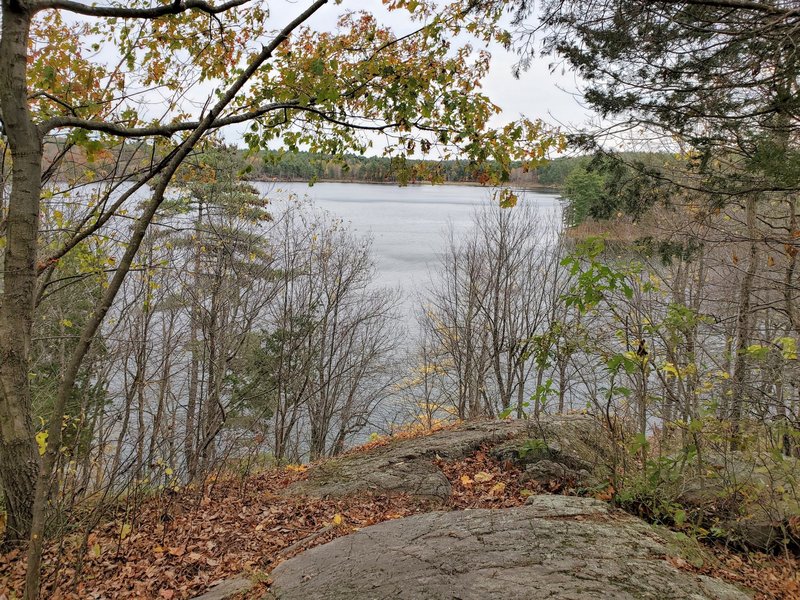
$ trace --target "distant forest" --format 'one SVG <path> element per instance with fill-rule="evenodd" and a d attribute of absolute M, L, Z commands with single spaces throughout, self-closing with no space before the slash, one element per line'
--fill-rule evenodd
<path fill-rule="evenodd" d="M 467 160 L 421 160 L 349 154 L 339 157 L 318 153 L 281 150 L 267 150 L 254 155 L 242 147 L 236 151 L 242 164 L 246 165 L 242 178 L 257 181 L 271 180 L 290 181 L 329 181 L 408 184 L 418 182 L 484 184 L 496 179 L 500 166 L 490 161 L 480 166 Z M 48 161 L 57 161 L 62 167 L 58 177 L 73 185 L 87 184 L 84 171 L 106 177 L 122 169 L 129 174 L 148 167 L 161 153 L 150 144 L 124 143 L 113 149 L 100 149 L 99 142 L 93 141 L 89 147 L 80 147 L 65 139 L 56 137 L 45 148 L 44 153 Z M 547 161 L 533 169 L 525 169 L 520 162 L 513 163 L 508 179 L 509 184 L 525 187 L 563 188 L 574 171 L 593 170 L 591 156 L 562 157 Z M 634 154 L 622 153 L 623 158 Z"/>
<path fill-rule="evenodd" d="M 261 155 L 264 160 L 250 159 L 249 178 L 254 180 L 275 179 L 286 181 L 337 181 L 383 183 L 426 181 L 465 183 L 482 183 L 485 179 L 485 168 L 480 170 L 468 161 L 456 160 L 441 161 L 403 160 L 387 157 L 370 157 L 350 155 L 338 159 L 327 155 L 305 152 L 267 151 Z M 525 170 L 520 163 L 513 166 L 509 179 L 510 183 L 525 186 L 561 187 L 567 176 L 580 161 L 572 158 L 558 158 L 535 169 Z"/>

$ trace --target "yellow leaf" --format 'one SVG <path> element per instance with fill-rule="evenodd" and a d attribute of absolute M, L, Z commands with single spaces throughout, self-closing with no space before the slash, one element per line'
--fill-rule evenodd
<path fill-rule="evenodd" d="M 344 520 L 342 515 L 337 513 L 338 514 L 335 514 L 332 520 L 332 524 L 337 527 L 341 526 L 343 524 Z"/>
<path fill-rule="evenodd" d="M 505 490 L 506 484 L 502 482 L 497 482 L 490 490 L 490 495 L 494 496 L 498 496 L 503 494 Z"/>
<path fill-rule="evenodd" d="M 94 556 L 99 558 L 101 556 L 102 552 L 101 545 L 100 547 L 99 543 L 95 543 L 92 547 L 91 551 Z"/>
<path fill-rule="evenodd" d="M 672 362 L 667 362 L 661 369 L 668 375 L 672 375 L 678 377 L 679 373 L 677 368 Z"/>
<path fill-rule="evenodd" d="M 490 473 L 481 471 L 477 473 L 474 477 L 474 481 L 480 483 L 484 483 L 490 481 L 494 478 L 494 475 Z"/>
<path fill-rule="evenodd" d="M 165 473 L 168 477 L 169 476 L 173 475 L 174 472 L 173 469 L 168 467 L 168 468 L 165 469 Z"/>
<path fill-rule="evenodd" d="M 468 486 L 472 485 L 473 481 L 468 475 L 462 475 L 460 479 L 462 485 L 467 486 Z"/>
<path fill-rule="evenodd" d="M 129 523 L 123 523 L 120 530 L 120 539 L 124 540 L 125 539 L 130 535 L 132 528 L 131 524 Z"/>
<path fill-rule="evenodd" d="M 39 431 L 35 437 L 36 441 L 39 451 L 40 455 L 44 455 L 47 445 L 48 433 L 45 431 Z"/>

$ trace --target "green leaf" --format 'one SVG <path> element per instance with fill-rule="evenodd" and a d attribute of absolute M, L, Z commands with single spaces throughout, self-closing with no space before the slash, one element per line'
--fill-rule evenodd
<path fill-rule="evenodd" d="M 325 70 L 325 62 L 321 59 L 315 59 L 311 64 L 310 69 L 313 74 L 319 76 L 323 75 Z"/>

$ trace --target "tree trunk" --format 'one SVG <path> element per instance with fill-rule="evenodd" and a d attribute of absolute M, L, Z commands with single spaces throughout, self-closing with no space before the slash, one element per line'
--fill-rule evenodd
<path fill-rule="evenodd" d="M 28 537 L 31 528 L 34 494 L 39 462 L 31 411 L 31 395 L 28 373 L 37 276 L 36 268 L 42 157 L 41 134 L 32 120 L 27 103 L 27 51 L 30 16 L 26 8 L 9 0 L 3 0 L 2 35 L 0 39 L 0 110 L 12 157 L 11 190 L 9 199 L 3 277 L 2 306 L 0 310 L 0 476 L 8 515 L 6 540 L 14 544 Z"/>
<path fill-rule="evenodd" d="M 749 239 L 749 262 L 741 283 L 739 302 L 739 314 L 737 320 L 737 342 L 735 348 L 735 353 L 733 379 L 733 395 L 730 402 L 731 437 L 730 444 L 731 450 L 738 450 L 741 445 L 741 422 L 743 414 L 745 400 L 748 395 L 746 378 L 748 365 L 747 350 L 752 332 L 751 298 L 752 290 L 757 268 L 758 250 L 756 238 L 756 198 L 751 196 L 747 199 L 746 208 L 747 235 Z"/>

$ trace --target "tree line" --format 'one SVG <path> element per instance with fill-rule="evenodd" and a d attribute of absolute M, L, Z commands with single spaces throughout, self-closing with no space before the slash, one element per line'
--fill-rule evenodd
<path fill-rule="evenodd" d="M 347 155 L 341 158 L 328 155 L 305 152 L 269 151 L 248 159 L 247 177 L 257 180 L 304 181 L 336 181 L 382 183 L 411 183 L 416 182 L 484 184 L 497 178 L 500 173 L 501 166 L 492 162 L 482 165 L 464 160 L 452 160 L 432 161 L 421 159 L 405 158 L 401 159 L 382 156 Z M 548 162 L 535 167 L 527 167 L 519 162 L 512 162 L 506 179 L 511 185 L 557 187 L 563 184 L 564 177 Z M 571 159 L 555 159 L 559 163 Z"/>

